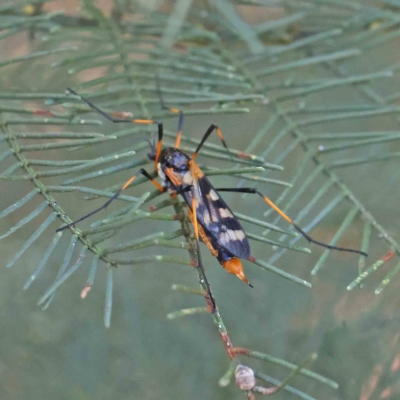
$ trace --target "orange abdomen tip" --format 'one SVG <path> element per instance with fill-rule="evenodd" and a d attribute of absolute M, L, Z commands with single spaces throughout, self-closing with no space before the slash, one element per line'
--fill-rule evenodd
<path fill-rule="evenodd" d="M 230 273 L 235 275 L 244 282 L 250 286 L 251 286 L 244 273 L 244 270 L 241 262 L 240 259 L 236 258 L 232 258 L 232 259 L 226 261 L 222 263 L 223 267 Z"/>

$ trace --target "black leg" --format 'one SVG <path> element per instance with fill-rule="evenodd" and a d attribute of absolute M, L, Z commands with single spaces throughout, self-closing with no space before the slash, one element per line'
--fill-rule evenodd
<path fill-rule="evenodd" d="M 180 115 L 178 128 L 178 132 L 176 141 L 175 148 L 179 148 L 181 138 L 182 130 L 184 119 L 184 112 L 176 108 L 173 108 L 166 106 L 161 92 L 159 76 L 157 74 L 157 89 L 160 102 L 162 108 L 170 111 L 174 113 L 179 113 Z M 229 156 L 233 157 L 232 156 L 227 145 L 225 140 L 219 127 L 212 123 L 204 135 L 196 150 L 193 154 L 191 158 L 194 160 L 204 143 L 208 138 L 214 130 L 215 130 L 221 142 L 226 149 Z"/>
<path fill-rule="evenodd" d="M 77 96 L 90 107 L 108 120 L 114 123 L 132 123 L 148 125 L 155 124 L 158 126 L 158 141 L 156 153 L 155 158 L 154 170 L 157 170 L 157 166 L 158 160 L 161 150 L 163 134 L 163 124 L 154 120 L 148 119 L 134 119 L 118 118 L 114 117 L 114 115 L 110 115 L 106 113 L 100 109 L 94 104 L 85 98 L 80 95 L 72 89 L 68 88 L 67 90 L 71 93 Z M 114 112 L 115 115 L 120 115 L 124 113 Z"/>
<path fill-rule="evenodd" d="M 294 223 L 292 219 L 289 217 L 277 206 L 266 196 L 265 196 L 255 188 L 217 188 L 216 190 L 220 192 L 226 191 L 227 192 L 250 193 L 257 194 L 264 199 L 265 202 L 272 208 L 283 218 L 290 224 L 310 242 L 314 243 L 323 247 L 336 250 L 356 253 L 361 254 L 365 256 L 369 256 L 366 253 L 361 251 L 347 248 L 343 248 L 331 245 L 315 240 Z"/>
<path fill-rule="evenodd" d="M 196 157 L 201 148 L 206 141 L 208 139 L 212 132 L 216 131 L 221 142 L 226 149 L 229 155 L 232 156 L 226 143 L 224 139 L 221 131 L 219 127 L 214 124 L 211 124 L 209 128 L 208 128 L 199 144 L 196 149 L 191 158 L 194 160 Z"/>
<path fill-rule="evenodd" d="M 164 188 L 150 176 L 148 172 L 142 168 L 138 172 L 125 183 L 105 204 L 86 215 L 76 220 L 71 223 L 56 230 L 58 232 L 70 227 L 81 221 L 86 219 L 100 211 L 107 208 L 110 203 L 117 199 L 120 193 L 130 185 L 139 174 L 143 175 L 148 179 L 162 192 L 164 191 Z"/>

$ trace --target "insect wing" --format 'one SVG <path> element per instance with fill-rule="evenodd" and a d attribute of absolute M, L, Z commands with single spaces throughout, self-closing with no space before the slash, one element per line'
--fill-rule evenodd
<path fill-rule="evenodd" d="M 216 243 L 234 256 L 240 258 L 247 258 L 250 254 L 250 247 L 242 227 L 225 202 L 219 195 L 205 176 L 193 179 L 193 187 L 192 192 L 185 193 L 185 199 L 191 207 L 191 196 L 194 195 L 196 202 L 196 208 L 197 220 L 203 228 L 206 234 L 210 236 Z"/>

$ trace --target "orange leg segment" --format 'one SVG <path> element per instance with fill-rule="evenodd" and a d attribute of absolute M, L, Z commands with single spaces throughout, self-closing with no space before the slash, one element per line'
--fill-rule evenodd
<path fill-rule="evenodd" d="M 131 184 L 136 178 L 140 174 L 144 175 L 153 185 L 157 187 L 160 192 L 164 192 L 164 188 L 156 181 L 151 177 L 147 171 L 141 168 L 138 172 L 127 181 L 105 204 L 86 215 L 76 220 L 71 223 L 66 225 L 61 228 L 57 229 L 57 232 L 61 231 L 67 228 L 76 224 L 77 223 L 86 219 L 100 211 L 107 208 L 109 204 L 118 198 L 119 194 Z"/>
<path fill-rule="evenodd" d="M 157 167 L 159 156 L 161 151 L 163 134 L 163 124 L 154 120 L 150 119 L 137 119 L 117 118 L 113 116 L 126 116 L 131 115 L 130 113 L 118 112 L 114 112 L 112 116 L 103 111 L 90 101 L 80 95 L 72 89 L 68 88 L 67 90 L 71 93 L 77 96 L 90 107 L 108 120 L 114 123 L 133 123 L 147 125 L 156 124 L 158 127 L 158 138 L 157 149 L 155 159 L 154 170 L 157 171 Z"/>
<path fill-rule="evenodd" d="M 257 194 L 264 199 L 265 202 L 272 208 L 283 218 L 290 224 L 310 242 L 326 248 L 340 251 L 357 253 L 365 256 L 369 256 L 365 252 L 358 250 L 348 248 L 344 248 L 331 245 L 324 243 L 314 239 L 293 222 L 293 220 L 288 216 L 276 205 L 266 196 L 265 196 L 255 188 L 218 188 L 217 191 L 237 192 L 242 193 L 250 193 Z"/>

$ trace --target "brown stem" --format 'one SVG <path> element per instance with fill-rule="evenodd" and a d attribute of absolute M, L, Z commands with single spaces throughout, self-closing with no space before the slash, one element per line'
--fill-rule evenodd
<path fill-rule="evenodd" d="M 178 200 L 174 205 L 175 213 L 181 216 L 181 225 L 186 242 L 189 244 L 189 254 L 194 263 L 195 269 L 201 286 L 205 294 L 204 296 L 214 322 L 217 328 L 225 349 L 230 359 L 236 359 L 236 354 L 228 333 L 217 306 L 214 296 L 212 295 L 211 288 L 201 261 L 201 256 L 198 248 L 198 244 L 192 234 L 189 221 L 181 204 Z"/>

